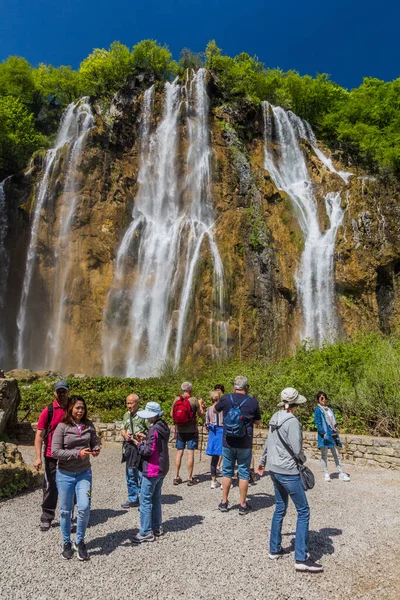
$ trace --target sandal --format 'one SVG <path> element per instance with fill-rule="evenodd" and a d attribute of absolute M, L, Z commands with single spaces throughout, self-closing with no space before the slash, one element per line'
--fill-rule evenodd
<path fill-rule="evenodd" d="M 179 476 L 177 479 L 176 477 L 173 481 L 173 485 L 178 485 L 183 483 L 182 479 Z"/>
<path fill-rule="evenodd" d="M 187 482 L 188 487 L 189 486 L 193 486 L 199 483 L 200 480 L 198 478 L 194 477 L 192 477 L 192 479 Z"/>

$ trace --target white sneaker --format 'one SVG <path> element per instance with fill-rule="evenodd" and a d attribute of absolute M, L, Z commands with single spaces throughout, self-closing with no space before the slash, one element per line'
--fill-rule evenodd
<path fill-rule="evenodd" d="M 220 487 L 220 483 L 216 481 L 212 481 L 210 487 L 212 489 L 216 489 Z"/>
<path fill-rule="evenodd" d="M 325 474 L 325 481 L 327 482 L 331 482 L 331 478 L 329 474 Z"/>
<path fill-rule="evenodd" d="M 342 473 L 339 473 L 339 479 L 346 482 L 350 481 L 350 475 L 344 472 L 340 472 Z"/>

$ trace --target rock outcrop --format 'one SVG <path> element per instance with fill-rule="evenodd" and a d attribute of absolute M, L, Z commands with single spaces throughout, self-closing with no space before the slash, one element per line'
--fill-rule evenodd
<path fill-rule="evenodd" d="M 0 436 L 7 432 L 7 430 L 12 428 L 17 422 L 17 413 L 19 404 L 21 399 L 17 380 L 13 378 L 0 378 Z"/>
<path fill-rule="evenodd" d="M 29 466 L 24 463 L 21 453 L 15 445 L 10 443 L 0 442 L 0 499 L 14 496 L 18 493 L 40 486 L 43 479 L 43 473 L 39 473 Z"/>

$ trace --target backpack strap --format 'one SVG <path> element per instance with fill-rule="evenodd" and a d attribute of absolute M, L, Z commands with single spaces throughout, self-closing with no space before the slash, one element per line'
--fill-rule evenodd
<path fill-rule="evenodd" d="M 241 409 L 244 404 L 245 404 L 248 399 L 250 399 L 250 396 L 246 396 L 246 398 L 238 405 L 235 404 L 233 398 L 232 394 L 230 394 L 230 399 L 233 407 L 235 407 L 235 406 L 240 409 Z"/>
<path fill-rule="evenodd" d="M 48 414 L 47 423 L 44 436 L 43 439 L 45 447 L 45 451 L 47 451 L 48 442 L 48 438 L 51 433 L 53 433 L 56 428 L 55 426 L 51 426 L 51 422 L 54 414 L 54 407 L 53 402 L 48 405 Z"/>

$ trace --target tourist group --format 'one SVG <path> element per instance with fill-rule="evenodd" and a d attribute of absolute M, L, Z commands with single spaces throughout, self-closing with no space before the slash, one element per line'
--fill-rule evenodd
<path fill-rule="evenodd" d="M 76 551 L 78 559 L 84 561 L 89 558 L 85 543 L 85 533 L 89 521 L 92 486 L 91 458 L 99 455 L 101 447 L 94 425 L 88 418 L 85 400 L 81 396 L 71 395 L 68 383 L 63 379 L 54 385 L 54 401 L 40 413 L 35 440 L 35 468 L 40 469 L 44 461 L 43 499 L 40 531 L 48 531 L 54 518 L 58 498 L 60 503 L 60 524 L 63 541 L 62 558 L 71 559 Z M 222 473 L 222 498 L 217 508 L 223 513 L 229 510 L 229 494 L 236 467 L 240 494 L 239 516 L 247 516 L 252 510 L 247 498 L 249 482 L 255 478 L 252 450 L 253 427 L 262 421 L 258 400 L 249 394 L 249 383 L 245 376 L 236 376 L 232 392 L 226 394 L 222 384 L 217 384 L 210 394 L 211 407 L 206 408 L 204 401 L 192 395 L 192 383 L 184 382 L 181 386 L 181 393 L 173 402 L 171 411 L 176 449 L 173 485 L 183 485 L 180 472 L 183 455 L 187 448 L 188 486 L 196 486 L 200 480 L 194 476 L 194 452 L 198 447 L 198 418 L 205 419 L 208 436 L 206 453 L 211 457 L 211 489 L 220 487 L 216 476 Z M 269 559 L 276 560 L 289 553 L 282 548 L 282 525 L 290 497 L 297 511 L 294 559 L 296 572 L 323 572 L 323 566 L 314 561 L 307 549 L 310 513 L 306 490 L 312 487 L 313 474 L 306 469 L 301 426 L 295 415 L 296 408 L 307 400 L 295 389 L 289 386 L 281 392 L 280 409 L 271 417 L 267 439 L 257 470 L 261 477 L 266 467 L 274 485 L 275 508 L 270 529 Z M 121 430 L 123 441 L 122 460 L 125 464 L 128 499 L 121 507 L 127 509 L 138 507 L 140 512 L 140 531 L 132 540 L 134 544 L 152 542 L 164 533 L 162 522 L 162 485 L 169 471 L 169 441 L 171 432 L 158 402 L 148 402 L 143 410 L 139 409 L 140 398 L 132 392 L 126 399 L 127 411 L 124 415 Z M 341 444 L 334 412 L 328 405 L 327 395 L 321 391 L 316 394 L 317 405 L 314 414 L 325 481 L 331 482 L 328 467 L 328 449 L 332 452 L 340 480 L 350 481 L 349 475 L 343 471 L 337 449 Z M 77 521 L 73 517 L 76 505 Z M 75 531 L 75 542 L 70 541 Z"/>

